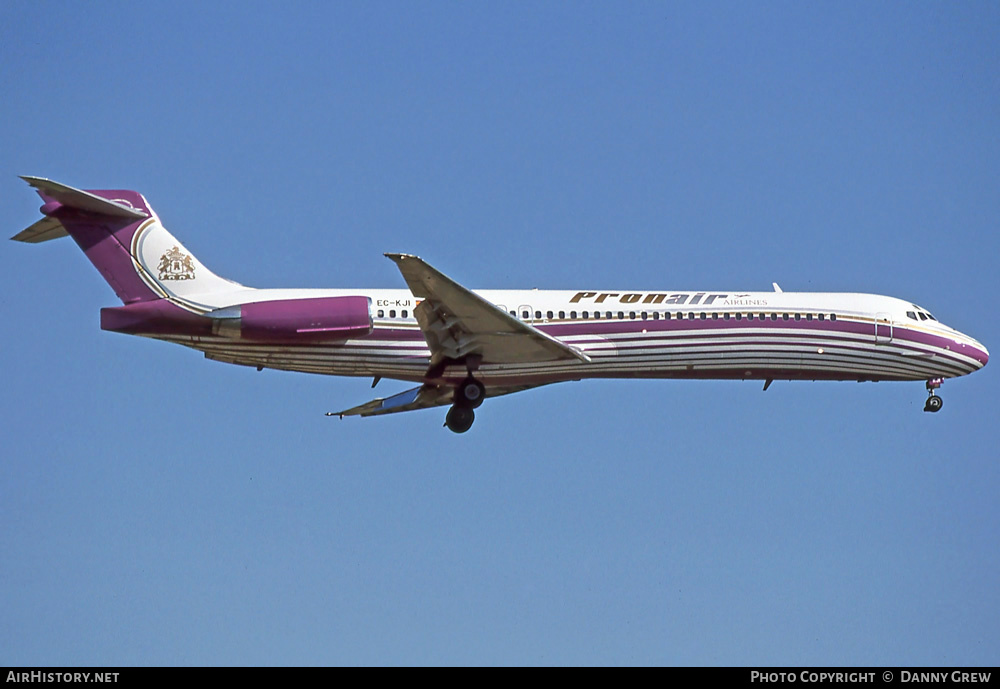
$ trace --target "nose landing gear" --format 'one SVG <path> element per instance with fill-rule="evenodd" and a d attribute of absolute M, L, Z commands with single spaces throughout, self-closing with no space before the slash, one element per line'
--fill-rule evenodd
<path fill-rule="evenodd" d="M 457 433 L 464 433 L 470 429 L 475 419 L 474 409 L 478 408 L 485 399 L 485 387 L 470 375 L 456 388 L 453 405 L 446 416 L 445 425 L 451 431 Z"/>
<path fill-rule="evenodd" d="M 943 399 L 935 394 L 935 390 L 941 387 L 944 379 L 938 378 L 927 380 L 926 385 L 929 395 L 926 401 L 924 409 L 925 412 L 937 412 L 943 407 Z"/>

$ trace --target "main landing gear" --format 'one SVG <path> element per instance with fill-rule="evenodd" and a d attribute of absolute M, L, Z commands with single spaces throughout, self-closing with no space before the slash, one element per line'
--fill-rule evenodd
<path fill-rule="evenodd" d="M 478 408 L 485 399 L 485 388 L 480 382 L 469 376 L 455 389 L 454 402 L 446 417 L 445 426 L 450 430 L 456 433 L 464 433 L 470 429 L 475 419 L 474 409 Z"/>
<path fill-rule="evenodd" d="M 926 401 L 924 409 L 925 412 L 937 412 L 942 408 L 943 404 L 942 398 L 936 395 L 934 391 L 942 386 L 943 379 L 939 378 L 927 380 L 926 387 L 929 395 Z"/>

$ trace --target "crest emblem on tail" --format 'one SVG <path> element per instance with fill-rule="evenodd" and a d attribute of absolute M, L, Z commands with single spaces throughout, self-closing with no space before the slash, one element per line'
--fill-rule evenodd
<path fill-rule="evenodd" d="M 163 254 L 160 259 L 158 267 L 159 275 L 159 280 L 189 280 L 195 278 L 195 273 L 193 261 L 191 256 L 180 251 L 179 246 L 175 246 Z"/>

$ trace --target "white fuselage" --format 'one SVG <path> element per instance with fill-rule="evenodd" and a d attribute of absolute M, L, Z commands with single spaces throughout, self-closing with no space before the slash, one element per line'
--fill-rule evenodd
<path fill-rule="evenodd" d="M 867 380 L 925 380 L 929 394 L 924 411 L 939 411 L 942 400 L 933 393 L 943 379 L 968 374 L 986 365 L 989 353 L 978 341 L 940 323 L 919 306 L 891 297 L 849 293 L 789 293 L 722 291 L 609 291 L 470 290 L 413 254 L 385 253 L 398 269 L 408 289 L 252 289 L 215 275 L 170 234 L 141 194 L 127 190 L 82 190 L 39 177 L 24 177 L 43 199 L 42 218 L 12 238 L 34 244 L 70 235 L 121 299 L 123 306 L 101 309 L 102 329 L 175 342 L 201 351 L 211 359 L 249 366 L 334 375 L 383 377 L 418 382 L 418 387 L 333 414 L 369 416 L 451 405 L 445 424 L 457 434 L 469 430 L 482 400 L 550 383 L 587 378 L 703 378 L 768 380 L 785 379 Z"/>
<path fill-rule="evenodd" d="M 924 309 L 899 299 L 871 294 L 713 291 L 610 291 L 476 290 L 477 294 L 503 310 L 586 354 L 590 361 L 483 364 L 476 375 L 486 384 L 519 385 L 597 377 L 873 380 L 920 380 L 960 376 L 981 368 L 989 357 L 984 347 L 975 340 L 933 319 Z M 201 350 L 211 359 L 253 366 L 335 375 L 374 376 L 414 381 L 423 381 L 431 355 L 413 312 L 419 301 L 407 290 L 323 290 L 301 289 L 246 289 L 183 299 L 189 306 L 205 312 L 247 302 L 363 295 L 370 299 L 373 331 L 365 337 L 341 342 L 287 345 L 257 344 L 220 337 L 159 336 Z M 449 377 L 460 378 L 465 372 L 456 369 Z"/>

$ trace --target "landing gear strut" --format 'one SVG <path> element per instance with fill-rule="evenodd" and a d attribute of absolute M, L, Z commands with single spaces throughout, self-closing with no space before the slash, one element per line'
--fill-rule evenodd
<path fill-rule="evenodd" d="M 925 412 L 937 412 L 942 408 L 943 404 L 942 398 L 936 395 L 934 391 L 942 385 L 943 379 L 939 378 L 927 380 L 926 386 L 929 395 L 926 401 L 924 409 Z"/>
<path fill-rule="evenodd" d="M 485 387 L 470 375 L 455 389 L 454 404 L 446 416 L 445 426 L 455 433 L 464 433 L 470 429 L 475 419 L 474 409 L 478 408 L 485 399 Z"/>

